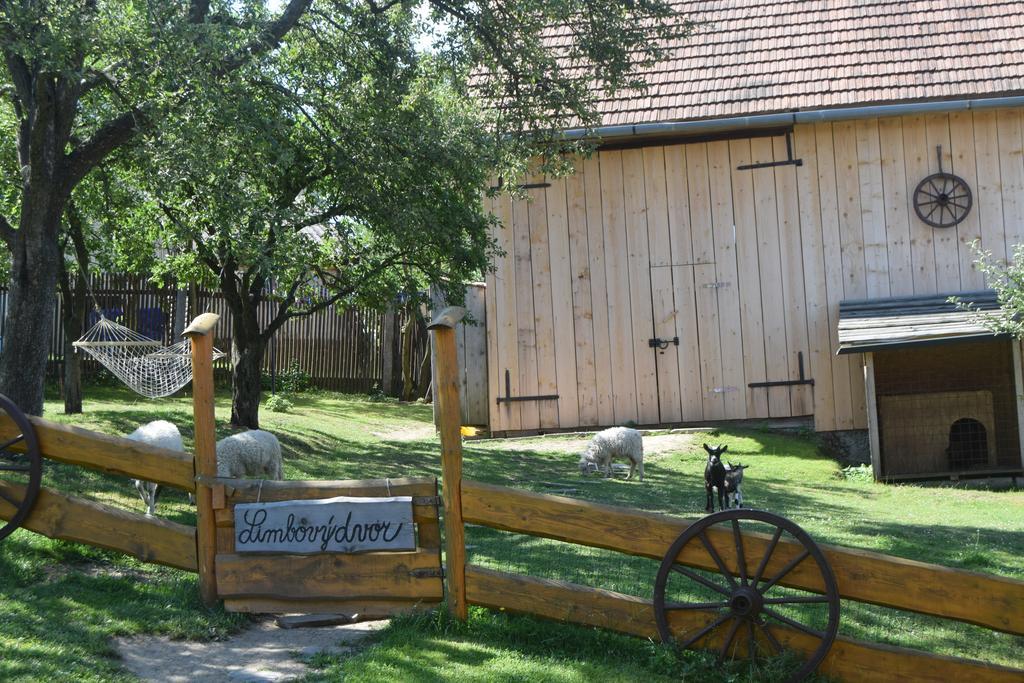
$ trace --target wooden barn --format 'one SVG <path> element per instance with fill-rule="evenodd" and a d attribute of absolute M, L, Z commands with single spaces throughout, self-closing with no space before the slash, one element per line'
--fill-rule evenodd
<path fill-rule="evenodd" d="M 971 243 L 1004 259 L 1024 237 L 1024 7 L 1003 0 L 884 0 L 869 2 L 714 0 L 679 3 L 683 15 L 705 21 L 672 58 L 646 74 L 651 89 L 604 99 L 598 149 L 567 178 L 524 178 L 528 200 L 495 199 L 491 207 L 503 225 L 494 235 L 505 253 L 488 277 L 486 290 L 489 426 L 496 434 L 586 428 L 619 424 L 658 425 L 812 416 L 817 431 L 869 430 L 876 477 L 1009 473 L 1022 471 L 1020 343 L 994 337 L 945 301 L 959 292 L 993 305 Z"/>

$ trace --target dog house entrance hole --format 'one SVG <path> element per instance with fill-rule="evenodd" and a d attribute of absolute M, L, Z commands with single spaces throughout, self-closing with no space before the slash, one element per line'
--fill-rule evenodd
<path fill-rule="evenodd" d="M 980 421 L 970 418 L 962 418 L 955 421 L 950 427 L 948 451 L 949 459 L 949 466 L 951 470 L 960 470 L 986 464 L 988 457 L 988 446 L 986 429 Z"/>

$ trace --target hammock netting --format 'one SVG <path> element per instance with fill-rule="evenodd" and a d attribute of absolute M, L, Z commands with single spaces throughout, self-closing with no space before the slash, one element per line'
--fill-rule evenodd
<path fill-rule="evenodd" d="M 87 353 L 111 372 L 120 380 L 139 394 L 151 398 L 170 396 L 188 384 L 192 379 L 191 343 L 188 339 L 166 347 L 162 343 L 101 316 L 98 322 L 83 335 L 73 346 Z M 224 354 L 215 350 L 214 357 L 220 359 Z"/>

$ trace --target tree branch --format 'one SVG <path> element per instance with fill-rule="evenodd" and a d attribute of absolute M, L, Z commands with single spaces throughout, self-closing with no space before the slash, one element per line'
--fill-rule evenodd
<path fill-rule="evenodd" d="M 243 48 L 241 52 L 230 58 L 226 59 L 221 69 L 224 73 L 232 71 L 240 67 L 253 57 L 276 48 L 280 43 L 281 39 L 293 28 L 312 3 L 312 0 L 289 0 L 288 5 L 277 19 L 270 23 L 260 35 Z"/>
<path fill-rule="evenodd" d="M 335 205 L 317 214 L 308 217 L 298 222 L 288 225 L 289 229 L 295 232 L 301 231 L 302 229 L 320 224 L 327 220 L 341 216 L 352 212 L 352 208 L 347 205 Z"/>
<path fill-rule="evenodd" d="M 208 13 L 210 4 L 209 0 L 193 0 L 191 1 L 188 13 L 188 19 L 191 24 L 199 24 L 204 21 Z"/>
<path fill-rule="evenodd" d="M 127 112 L 109 121 L 98 129 L 89 140 L 71 152 L 67 157 L 69 172 L 69 187 L 73 187 L 95 167 L 109 154 L 130 140 L 138 132 L 137 121 L 137 114 L 133 112 Z"/>

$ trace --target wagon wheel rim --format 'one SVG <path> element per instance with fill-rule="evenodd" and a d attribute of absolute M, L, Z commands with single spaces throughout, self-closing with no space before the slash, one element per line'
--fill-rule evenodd
<path fill-rule="evenodd" d="M 792 521 L 769 512 L 749 509 L 734 509 L 711 514 L 694 523 L 677 538 L 664 557 L 655 582 L 654 609 L 658 630 L 663 642 L 687 648 L 706 642 L 710 645 L 716 635 L 722 640 L 715 648 L 720 660 L 745 650 L 749 659 L 781 654 L 785 649 L 778 629 L 787 629 L 812 638 L 818 643 L 789 681 L 801 681 L 815 670 L 827 654 L 838 632 L 840 601 L 834 575 L 823 553 L 807 533 Z M 780 592 L 791 572 L 808 563 L 820 574 L 824 593 L 797 588 L 807 595 L 785 595 Z M 670 578 L 679 576 L 700 587 L 714 596 L 710 601 L 673 601 L 666 598 Z M 826 610 L 827 624 L 823 629 L 811 627 L 800 618 L 781 613 L 778 609 L 796 605 L 803 607 L 805 612 L 817 606 Z M 679 561 L 682 555 L 701 548 L 717 569 L 717 575 L 705 576 Z M 775 527 L 758 558 L 759 541 L 756 548 L 742 535 L 742 521 Z M 678 634 L 674 632 L 668 614 L 678 612 L 707 612 L 708 620 Z M 799 544 L 799 549 L 781 566 L 771 562 L 785 533 Z M 719 525 L 732 538 L 729 547 L 707 531 Z M 826 615 L 813 613 L 819 620 Z"/>
<path fill-rule="evenodd" d="M 915 189 L 913 197 L 913 205 L 918 218 L 931 227 L 940 228 L 954 227 L 965 219 L 973 205 L 973 195 L 970 188 L 962 178 L 949 173 L 940 172 L 928 176 L 919 183 Z"/>
<path fill-rule="evenodd" d="M 17 434 L 0 443 L 0 480 L 8 472 L 28 473 L 28 480 L 24 488 L 24 494 L 20 500 L 6 492 L 0 490 L 0 501 L 5 502 L 15 508 L 15 512 L 0 529 L 0 542 L 20 527 L 31 511 L 38 497 L 42 476 L 42 460 L 35 431 L 33 425 L 20 409 L 7 397 L 0 393 L 0 410 L 8 416 L 14 424 Z M 17 456 L 11 457 L 11 449 L 18 451 Z"/>

